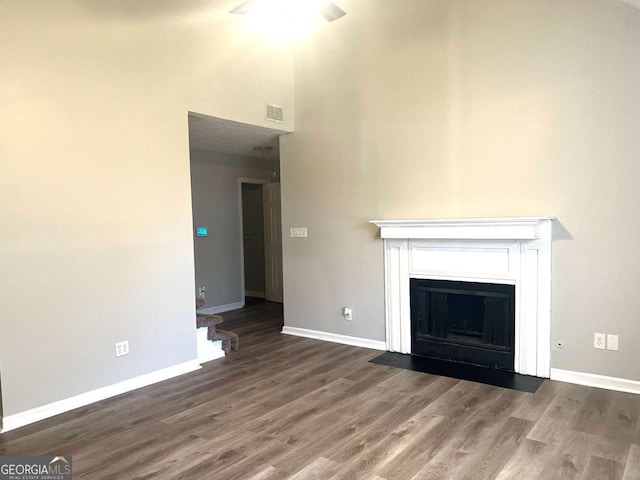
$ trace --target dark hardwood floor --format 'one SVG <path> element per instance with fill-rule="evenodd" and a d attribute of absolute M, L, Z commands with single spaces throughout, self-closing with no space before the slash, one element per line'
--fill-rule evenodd
<path fill-rule="evenodd" d="M 282 319 L 280 305 L 264 303 L 224 314 L 224 327 L 240 334 L 240 350 L 225 358 L 206 363 L 201 370 L 70 412 L 0 436 L 0 455 L 73 455 L 74 479 L 219 479 L 223 480 L 328 479 L 408 480 L 413 479 L 640 479 L 640 396 L 548 381 L 533 394 L 369 363 L 380 352 L 280 334 Z"/>

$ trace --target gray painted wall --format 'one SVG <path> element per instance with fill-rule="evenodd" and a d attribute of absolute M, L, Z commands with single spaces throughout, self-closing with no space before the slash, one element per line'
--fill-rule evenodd
<path fill-rule="evenodd" d="M 356 0 L 349 2 L 347 16 L 297 47 L 295 59 L 295 133 L 281 139 L 283 227 L 308 226 L 308 239 L 284 237 L 285 324 L 384 341 L 383 252 L 376 228 L 366 223 L 371 219 L 394 219 L 550 215 L 559 218 L 561 238 L 553 244 L 552 340 L 565 340 L 565 349 L 552 351 L 552 367 L 640 380 L 638 368 L 640 297 L 635 293 L 640 280 L 640 217 L 634 211 L 640 186 L 638 127 L 640 120 L 640 10 L 605 0 L 535 0 L 412 1 Z M 620 352 L 593 350 L 593 332 L 620 334 Z M 345 304 L 353 308 L 353 321 L 346 322 L 339 311 Z"/>
<path fill-rule="evenodd" d="M 191 173 L 193 220 L 194 226 L 208 226 L 210 236 L 203 238 L 195 238 L 195 286 L 206 285 L 206 308 L 244 301 L 241 292 L 241 273 L 240 202 L 240 196 L 238 178 L 243 177 L 249 178 L 270 179 L 274 170 L 278 168 L 277 161 L 272 161 L 207 152 L 191 151 Z"/>
<path fill-rule="evenodd" d="M 0 347 L 4 417 L 174 365 L 196 359 L 193 250 L 187 113 L 192 111 L 262 126 L 272 125 L 264 119 L 265 102 L 277 103 L 290 113 L 292 106 L 292 57 L 285 45 L 264 41 L 264 36 L 247 30 L 246 24 L 228 13 L 228 3 L 220 0 L 191 0 L 187 2 L 141 2 L 65 0 L 46 2 L 30 1 L 0 2 L 0 125 L 0 270 Z M 115 359 L 114 343 L 127 339 L 130 344 L 130 355 Z M 283 128 L 291 128 L 290 114 Z"/>

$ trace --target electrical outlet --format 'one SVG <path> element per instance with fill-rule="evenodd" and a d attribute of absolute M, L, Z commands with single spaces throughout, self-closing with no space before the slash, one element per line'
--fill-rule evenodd
<path fill-rule="evenodd" d="M 115 356 L 118 357 L 126 355 L 130 354 L 129 353 L 129 345 L 128 341 L 122 341 L 124 342 L 119 342 L 115 344 Z"/>
<path fill-rule="evenodd" d="M 352 320 L 352 309 L 348 307 L 344 307 L 343 310 L 343 315 L 345 318 L 345 320 L 350 321 Z"/>
<path fill-rule="evenodd" d="M 597 349 L 602 349 L 602 350 L 606 349 L 606 335 L 603 333 L 594 333 L 594 348 Z"/>
<path fill-rule="evenodd" d="M 199 289 L 199 298 L 203 299 L 206 298 L 206 290 L 205 285 L 201 285 Z"/>
<path fill-rule="evenodd" d="M 607 337 L 607 349 L 613 351 L 618 351 L 619 349 L 619 337 L 618 335 L 608 334 Z"/>

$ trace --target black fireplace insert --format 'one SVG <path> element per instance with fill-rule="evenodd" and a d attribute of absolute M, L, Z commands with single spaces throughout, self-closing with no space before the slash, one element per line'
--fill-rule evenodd
<path fill-rule="evenodd" d="M 418 279 L 412 278 L 410 282 L 411 300 L 412 353 L 435 358 L 514 371 L 515 316 L 515 289 L 513 285 L 456 281 Z"/>

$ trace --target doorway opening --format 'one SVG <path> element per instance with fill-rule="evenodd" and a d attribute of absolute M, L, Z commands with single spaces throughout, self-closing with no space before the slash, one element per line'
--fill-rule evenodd
<path fill-rule="evenodd" d="M 247 124 L 190 112 L 189 117 L 189 131 L 195 274 L 195 295 L 203 306 L 198 310 L 204 313 L 218 314 L 242 308 L 246 304 L 245 294 L 275 302 L 282 302 L 282 272 L 279 170 L 279 136 L 287 131 Z M 247 204 L 243 215 L 243 196 Z M 260 195 L 262 195 L 262 211 L 260 211 Z"/>
<path fill-rule="evenodd" d="M 261 300 L 282 303 L 283 299 L 282 272 L 281 214 L 280 207 L 280 182 L 269 182 L 263 179 L 249 178 L 239 178 L 239 210 L 241 218 L 240 222 L 242 243 L 241 248 L 242 254 L 241 263 L 242 275 L 241 286 L 246 303 L 255 303 Z"/>
<path fill-rule="evenodd" d="M 249 303 L 253 299 L 265 299 L 265 256 L 263 200 L 262 183 L 255 183 L 247 181 L 240 181 L 241 203 L 243 254 L 242 260 L 243 268 L 243 283 L 245 303 Z"/>
<path fill-rule="evenodd" d="M 265 307 L 282 311 L 282 269 L 279 170 L 279 135 L 289 132 L 188 112 L 194 252 L 194 298 L 199 315 L 195 325 L 196 331 L 198 358 L 201 363 L 223 356 L 212 343 L 223 332 L 236 335 L 236 346 L 238 337 L 227 320 L 236 318 L 248 302 L 265 302 Z M 213 314 L 213 319 L 205 314 Z"/>

